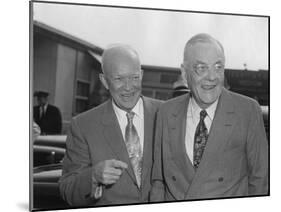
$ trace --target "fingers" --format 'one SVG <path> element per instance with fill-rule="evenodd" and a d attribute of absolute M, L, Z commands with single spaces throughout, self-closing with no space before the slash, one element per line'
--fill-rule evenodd
<path fill-rule="evenodd" d="M 95 178 L 98 182 L 103 184 L 106 185 L 113 184 L 117 182 L 125 169 L 128 167 L 126 163 L 123 162 L 118 160 L 112 159 L 113 160 L 108 160 L 102 161 L 95 165 L 93 169 L 93 174 Z"/>
<path fill-rule="evenodd" d="M 123 169 L 127 169 L 128 167 L 128 165 L 124 162 L 117 160 L 113 159 L 111 160 L 110 161 L 110 165 L 111 165 L 115 168 Z"/>
<path fill-rule="evenodd" d="M 106 173 L 104 173 L 102 178 L 102 182 L 104 185 L 108 185 L 116 183 L 119 179 L 120 177 L 120 175 L 114 175 Z"/>
<path fill-rule="evenodd" d="M 106 167 L 103 172 L 101 178 L 101 182 L 106 185 L 112 184 L 116 183 L 119 179 L 123 171 L 120 169 L 115 168 L 111 167 Z"/>
<path fill-rule="evenodd" d="M 104 170 L 104 174 L 107 174 L 116 176 L 120 176 L 122 174 L 122 170 L 110 167 L 108 167 L 108 168 Z"/>

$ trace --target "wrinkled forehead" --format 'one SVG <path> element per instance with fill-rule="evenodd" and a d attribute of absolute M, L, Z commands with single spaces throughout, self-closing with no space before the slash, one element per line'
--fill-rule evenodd
<path fill-rule="evenodd" d="M 225 58 L 224 53 L 222 48 L 218 43 L 214 42 L 207 41 L 205 42 L 198 42 L 186 45 L 184 55 L 184 63 L 189 63 L 200 62 L 204 63 L 211 64 L 215 63 L 219 61 L 224 63 L 225 62 Z"/>
<path fill-rule="evenodd" d="M 105 51 L 103 55 L 102 62 L 102 67 L 104 74 L 109 75 L 127 74 L 131 74 L 140 72 L 141 67 L 139 58 L 137 54 L 134 50 L 124 47 L 120 47 L 116 48 L 113 48 Z"/>

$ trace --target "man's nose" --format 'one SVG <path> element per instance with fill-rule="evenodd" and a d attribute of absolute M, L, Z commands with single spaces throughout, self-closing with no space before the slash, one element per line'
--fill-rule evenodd
<path fill-rule="evenodd" d="M 208 70 L 208 75 L 207 76 L 209 80 L 215 80 L 216 79 L 218 74 L 215 69 L 214 67 L 209 67 Z"/>
<path fill-rule="evenodd" d="M 125 78 L 124 82 L 125 84 L 124 83 L 124 87 L 126 90 L 130 90 L 132 87 L 132 83 L 130 79 L 131 78 Z"/>

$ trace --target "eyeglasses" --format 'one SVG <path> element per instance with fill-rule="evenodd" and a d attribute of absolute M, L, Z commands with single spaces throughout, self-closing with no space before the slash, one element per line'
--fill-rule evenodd
<path fill-rule="evenodd" d="M 193 69 L 195 73 L 199 76 L 203 76 L 207 75 L 208 71 L 210 70 L 210 66 L 206 64 L 202 64 L 201 63 L 193 65 Z M 213 65 L 213 69 L 215 73 L 220 74 L 222 74 L 224 71 L 224 64 L 220 63 L 217 63 Z"/>

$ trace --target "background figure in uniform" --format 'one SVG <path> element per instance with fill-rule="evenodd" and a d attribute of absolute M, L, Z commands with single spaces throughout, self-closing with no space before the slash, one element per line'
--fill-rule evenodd
<path fill-rule="evenodd" d="M 260 107 L 255 100 L 232 92 L 223 88 L 225 57 L 222 45 L 208 34 L 198 34 L 191 38 L 185 46 L 183 63 L 180 69 L 186 74 L 187 82 L 192 94 L 186 94 L 166 102 L 161 106 L 157 120 L 154 160 L 152 179 L 153 186 L 151 196 L 151 201 L 166 201 L 240 196 L 257 195 L 268 195 L 268 145 Z"/>
<path fill-rule="evenodd" d="M 62 119 L 60 110 L 55 106 L 52 105 L 48 103 L 48 99 L 49 93 L 44 91 L 38 91 L 34 93 L 34 94 L 37 98 L 38 105 L 33 108 L 33 114 L 34 120 L 39 126 L 41 130 L 41 134 L 44 135 L 61 134 L 62 126 Z"/>
<path fill-rule="evenodd" d="M 160 100 L 155 100 L 141 95 L 141 86 L 143 73 L 138 55 L 132 48 L 124 45 L 116 45 L 105 50 L 102 56 L 102 68 L 103 74 L 99 75 L 103 84 L 110 92 L 111 98 L 99 106 L 92 109 L 73 118 L 69 133 L 67 137 L 65 157 L 63 161 L 63 172 L 59 184 L 60 189 L 63 199 L 73 206 L 85 206 L 138 203 L 148 202 L 149 193 L 151 188 L 151 176 L 154 128 L 156 113 L 160 104 Z"/>

